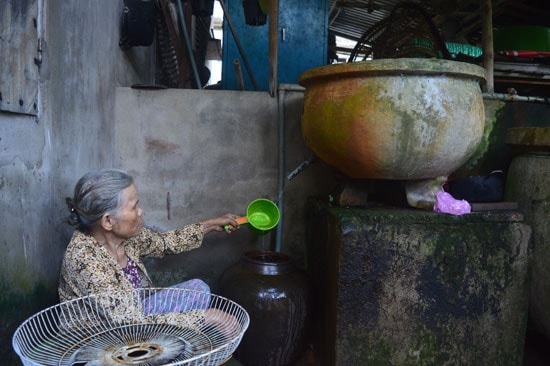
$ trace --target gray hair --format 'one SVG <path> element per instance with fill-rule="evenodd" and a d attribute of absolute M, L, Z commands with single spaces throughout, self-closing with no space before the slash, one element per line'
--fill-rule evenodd
<path fill-rule="evenodd" d="M 84 175 L 77 183 L 74 189 L 74 195 L 72 199 L 67 197 L 66 202 L 71 212 L 68 222 L 71 225 L 77 226 L 81 231 L 87 231 L 97 223 L 105 213 L 111 212 L 115 215 L 120 207 L 120 192 L 134 183 L 133 177 L 123 171 L 114 169 L 102 169 L 104 170 L 92 171 Z"/>

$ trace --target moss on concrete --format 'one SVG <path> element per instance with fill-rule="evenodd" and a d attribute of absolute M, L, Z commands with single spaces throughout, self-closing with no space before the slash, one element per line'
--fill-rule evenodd
<path fill-rule="evenodd" d="M 376 208 L 372 209 L 330 208 L 318 204 L 315 227 L 322 235 L 311 234 L 309 248 L 312 254 L 310 272 L 324 308 L 320 310 L 324 317 L 327 339 L 321 340 L 322 348 L 331 349 L 334 365 L 360 364 L 377 365 L 431 365 L 482 364 L 521 365 L 527 314 L 528 277 L 530 228 L 522 222 L 522 214 L 508 211 L 476 213 L 462 216 L 455 216 L 417 210 Z"/>
<path fill-rule="evenodd" d="M 15 352 L 12 347 L 12 337 L 17 328 L 28 318 L 37 312 L 55 304 L 58 300 L 56 290 L 41 283 L 37 283 L 23 292 L 12 284 L 8 283 L 4 278 L 0 278 L 0 344 L 4 345 L 0 350 L 0 360 L 2 360 L 2 365 L 20 365 L 21 361 Z"/>
<path fill-rule="evenodd" d="M 498 126 L 498 122 L 505 105 L 503 101 L 484 100 L 485 117 L 484 124 L 484 132 L 482 138 L 478 147 L 471 157 L 454 173 L 458 177 L 464 177 L 480 175 L 485 175 L 497 168 L 489 166 L 492 162 L 489 155 L 499 148 L 499 146 L 502 142 L 500 138 L 499 131 L 494 132 L 493 130 Z"/>

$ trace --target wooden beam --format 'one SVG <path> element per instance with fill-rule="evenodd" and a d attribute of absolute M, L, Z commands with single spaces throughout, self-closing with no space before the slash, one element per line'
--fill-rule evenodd
<path fill-rule="evenodd" d="M 278 18 L 278 0 L 268 0 L 268 10 L 269 54 L 269 85 L 271 98 L 276 95 L 278 87 L 278 47 L 279 41 Z"/>
<path fill-rule="evenodd" d="M 487 78 L 486 82 L 482 88 L 483 92 L 494 93 L 494 58 L 493 35 L 492 10 L 492 0 L 480 0 L 481 4 L 480 8 L 482 20 L 482 34 L 483 66 L 485 67 L 487 74 Z"/>

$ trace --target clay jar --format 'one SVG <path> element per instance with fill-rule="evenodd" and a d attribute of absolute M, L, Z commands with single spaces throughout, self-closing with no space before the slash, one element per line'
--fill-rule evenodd
<path fill-rule="evenodd" d="M 309 287 L 305 273 L 295 266 L 290 256 L 278 252 L 266 251 L 251 251 L 244 254 L 238 263 L 228 268 L 221 277 L 219 290 L 220 294 L 236 302 L 245 308 L 251 317 L 250 325 L 235 353 L 235 357 L 246 366 L 292 365 L 300 357 L 306 342 L 306 329 L 309 294 Z"/>
<path fill-rule="evenodd" d="M 518 202 L 520 210 L 524 214 L 525 222 L 529 224 L 533 231 L 533 261 L 531 269 L 531 289 L 529 305 L 529 316 L 532 323 L 545 337 L 550 338 L 550 314 L 548 310 L 550 306 L 550 127 L 520 127 L 507 129 L 506 143 L 510 145 L 515 155 L 509 167 L 505 188 L 505 199 Z"/>

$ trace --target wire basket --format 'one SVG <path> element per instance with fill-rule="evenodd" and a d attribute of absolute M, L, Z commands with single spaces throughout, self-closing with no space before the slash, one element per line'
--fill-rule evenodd
<path fill-rule="evenodd" d="M 350 55 L 348 62 L 358 62 L 372 59 L 412 57 L 452 59 L 450 54 L 439 31 L 434 24 L 430 16 L 422 5 L 411 1 L 404 1 L 399 3 L 394 7 L 389 16 L 376 23 L 365 32 L 356 44 Z M 420 43 L 414 40 L 423 40 Z"/>
<path fill-rule="evenodd" d="M 55 305 L 34 315 L 21 324 L 14 334 L 12 345 L 24 365 L 68 365 L 73 366 L 128 365 L 220 365 L 229 359 L 239 344 L 250 322 L 249 316 L 243 307 L 226 298 L 205 292 L 176 288 L 152 288 L 125 292 L 118 292 L 87 296 Z"/>

